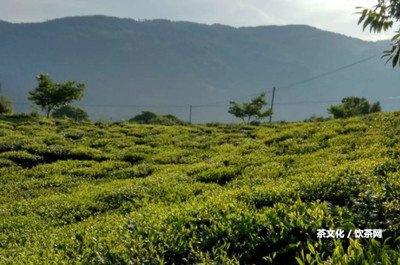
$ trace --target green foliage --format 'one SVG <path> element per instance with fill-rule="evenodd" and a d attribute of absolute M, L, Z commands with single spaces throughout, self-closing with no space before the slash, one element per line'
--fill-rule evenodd
<path fill-rule="evenodd" d="M 196 174 L 196 180 L 207 183 L 211 182 L 221 184 L 221 185 L 225 184 L 235 178 L 240 173 L 238 169 L 234 167 L 222 167 L 214 169 L 210 169 L 200 172 Z"/>
<path fill-rule="evenodd" d="M 186 123 L 185 122 L 172 115 L 168 114 L 169 115 L 158 115 L 152 112 L 147 111 L 143 111 L 142 113 L 137 115 L 129 120 L 129 122 L 131 122 L 141 124 L 147 124 L 168 125 L 183 125 Z"/>
<path fill-rule="evenodd" d="M 35 165 L 43 159 L 43 158 L 39 156 L 33 155 L 25 151 L 10 151 L 8 152 L 4 152 L 0 154 L 0 158 L 5 158 L 12 161 L 16 163 L 22 167 L 30 167 Z"/>
<path fill-rule="evenodd" d="M 308 243 L 306 251 L 302 251 L 300 256 L 295 258 L 299 265 L 312 264 L 332 264 L 343 265 L 352 264 L 356 265 L 369 264 L 373 264 L 396 265 L 400 260 L 400 247 L 396 244 L 396 248 L 392 249 L 389 243 L 390 239 L 380 242 L 374 239 L 364 242 L 359 240 L 349 239 L 349 247 L 344 246 L 343 242 L 339 240 L 334 240 L 334 249 L 333 254 L 329 256 L 320 251 L 322 244 L 318 242 L 314 244 Z"/>
<path fill-rule="evenodd" d="M 400 113 L 376 113 L 368 115 L 343 119 L 276 124 L 267 126 L 227 125 L 203 126 L 176 126 L 140 125 L 132 123 L 80 123 L 26 116 L 4 115 L 0 119 L 0 263 L 13 264 L 112 264 L 398 264 L 400 250 L 397 237 L 400 233 L 400 180 L 400 137 L 398 133 Z M 361 239 L 317 239 L 317 229 L 385 229 L 383 240 Z"/>
<path fill-rule="evenodd" d="M 12 104 L 10 100 L 6 97 L 4 96 L 0 96 L 0 114 L 9 114 L 13 112 Z"/>
<path fill-rule="evenodd" d="M 311 117 L 304 120 L 304 122 L 316 122 L 320 121 L 320 122 L 328 120 L 330 118 L 324 118 L 326 117 L 312 115 Z"/>
<path fill-rule="evenodd" d="M 369 27 L 371 33 L 372 32 L 379 33 L 391 29 L 400 18 L 400 0 L 377 0 L 377 4 L 371 8 L 366 8 L 358 7 L 361 11 L 359 12 L 360 18 L 357 24 L 363 24 L 363 30 Z M 392 66 L 400 65 L 400 29 L 397 29 L 396 33 L 392 39 L 392 48 L 384 52 L 384 57 L 389 57 L 387 62 L 392 61 Z"/>
<path fill-rule="evenodd" d="M 57 118 L 64 118 L 66 117 L 78 122 L 79 121 L 89 121 L 89 116 L 86 111 L 85 111 L 82 109 L 74 106 L 68 105 L 64 105 L 54 110 L 52 114 L 52 117 Z"/>
<path fill-rule="evenodd" d="M 38 85 L 34 90 L 30 92 L 29 100 L 30 100 L 37 105 L 43 109 L 46 113 L 47 117 L 49 117 L 52 110 L 56 108 L 67 104 L 75 100 L 80 100 L 83 96 L 83 91 L 86 86 L 82 83 L 78 83 L 74 81 L 69 81 L 62 83 L 57 83 L 53 82 L 47 74 L 41 74 L 36 77 Z"/>
<path fill-rule="evenodd" d="M 347 97 L 342 99 L 342 104 L 338 105 L 332 105 L 327 111 L 335 117 L 333 118 L 346 118 L 354 116 L 365 115 L 371 113 L 380 112 L 381 110 L 380 103 L 378 102 L 373 103 L 371 107 L 370 103 L 364 98 L 352 97 Z"/>
<path fill-rule="evenodd" d="M 230 107 L 228 111 L 231 114 L 240 119 L 248 124 L 252 123 L 252 119 L 254 119 L 253 122 L 256 122 L 263 118 L 268 117 L 272 115 L 272 110 L 270 109 L 266 111 L 262 111 L 262 108 L 267 105 L 266 101 L 265 100 L 265 93 L 262 93 L 261 95 L 253 99 L 249 102 L 240 104 L 235 102 L 230 102 Z"/>

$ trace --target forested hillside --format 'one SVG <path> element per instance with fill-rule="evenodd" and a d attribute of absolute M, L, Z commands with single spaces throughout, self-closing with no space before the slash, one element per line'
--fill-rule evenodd
<path fill-rule="evenodd" d="M 302 25 L 237 28 L 219 25 L 210 25 L 162 20 L 139 21 L 100 16 L 91 16 L 58 19 L 42 23 L 14 24 L 0 21 L 0 80 L 3 92 L 12 97 L 18 111 L 29 111 L 30 105 L 27 101 L 28 92 L 35 87 L 35 75 L 47 71 L 56 81 L 77 80 L 87 83 L 87 94 L 81 104 L 94 119 L 128 119 L 145 110 L 172 115 L 188 120 L 188 105 L 208 105 L 215 102 L 221 102 L 226 104 L 194 108 L 193 122 L 234 121 L 227 112 L 227 105 L 230 100 L 265 91 L 277 87 L 275 119 L 294 120 L 307 118 L 313 114 L 324 115 L 329 104 L 323 102 L 341 99 L 346 96 L 364 96 L 371 100 L 380 100 L 398 96 L 398 84 L 400 80 L 398 73 L 384 66 L 384 60 L 377 58 L 314 81 L 298 85 L 289 89 L 284 88 L 292 84 L 352 63 L 376 54 L 380 55 L 389 45 L 385 42 L 367 42 Z M 384 110 L 395 110 L 399 105 L 396 100 L 382 101 Z M 317 102 L 313 104 L 303 104 L 304 100 Z"/>

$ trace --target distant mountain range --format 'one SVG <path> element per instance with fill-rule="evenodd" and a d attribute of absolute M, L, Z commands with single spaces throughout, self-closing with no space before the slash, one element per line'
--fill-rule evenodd
<path fill-rule="evenodd" d="M 209 122 L 213 121 L 228 122 L 235 120 L 226 112 L 229 100 L 245 101 L 251 95 L 277 87 L 275 116 L 273 120 L 299 120 L 313 115 L 327 115 L 326 109 L 333 101 L 349 95 L 364 96 L 371 100 L 382 99 L 383 110 L 394 110 L 400 106 L 400 70 L 386 66 L 380 56 L 329 75 L 307 82 L 303 81 L 382 52 L 389 47 L 388 41 L 368 42 L 302 25 L 249 27 L 237 28 L 220 25 L 206 25 L 187 22 L 173 22 L 165 20 L 139 21 L 101 16 L 64 18 L 40 23 L 14 24 L 0 21 L 0 80 L 3 92 L 12 98 L 18 111 L 27 111 L 31 107 L 26 105 L 28 92 L 36 86 L 35 75 L 46 71 L 57 81 L 73 79 L 85 82 L 87 86 L 85 98 L 78 104 L 87 110 L 93 119 L 127 119 L 144 110 L 177 115 L 181 119 L 188 119 L 190 105 L 212 105 L 193 108 L 193 122 Z M 288 88 L 292 84 L 299 84 Z"/>

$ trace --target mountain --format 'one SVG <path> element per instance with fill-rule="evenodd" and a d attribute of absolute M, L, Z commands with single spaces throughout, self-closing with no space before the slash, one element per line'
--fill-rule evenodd
<path fill-rule="evenodd" d="M 56 82 L 72 79 L 85 82 L 87 86 L 85 98 L 77 104 L 85 108 L 94 119 L 127 119 L 144 110 L 173 114 L 183 119 L 188 119 L 190 105 L 213 105 L 193 108 L 193 122 L 230 121 L 235 120 L 226 112 L 229 100 L 247 101 L 251 95 L 277 87 L 275 115 L 273 120 L 299 120 L 313 115 L 326 115 L 327 101 L 338 100 L 348 95 L 363 96 L 371 100 L 380 99 L 384 110 L 395 110 L 400 103 L 394 99 L 400 94 L 398 87 L 400 79 L 399 70 L 393 70 L 378 57 L 306 83 L 300 82 L 358 61 L 375 54 L 380 54 L 389 47 L 387 42 L 368 42 L 302 25 L 249 27 L 237 28 L 220 25 L 206 25 L 187 22 L 173 22 L 166 20 L 156 20 L 140 21 L 101 16 L 63 18 L 41 23 L 16 24 L 0 21 L 0 77 L 3 92 L 11 97 L 18 111 L 27 111 L 31 107 L 26 104 L 28 92 L 36 86 L 35 75 L 47 71 Z M 301 83 L 288 88 L 291 83 Z"/>

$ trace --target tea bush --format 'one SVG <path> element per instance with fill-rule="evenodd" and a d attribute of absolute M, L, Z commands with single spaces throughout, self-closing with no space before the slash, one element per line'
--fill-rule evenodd
<path fill-rule="evenodd" d="M 397 238 L 400 234 L 400 144 L 400 113 L 380 113 L 347 119 L 252 125 L 162 126 L 104 122 L 82 123 L 21 115 L 0 115 L 0 264 L 347 264 L 398 264 L 400 250 Z M 317 239 L 317 229 L 384 229 L 383 239 Z"/>

